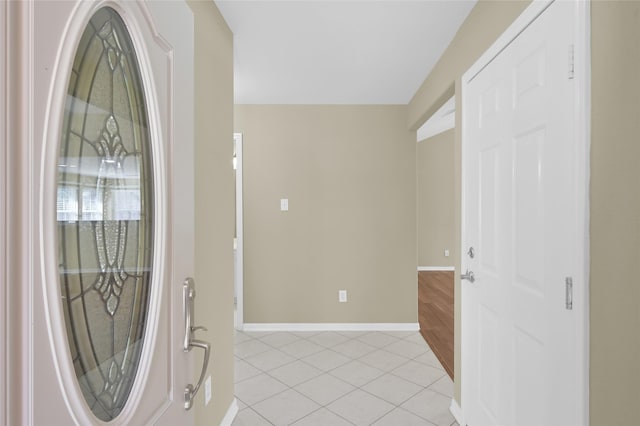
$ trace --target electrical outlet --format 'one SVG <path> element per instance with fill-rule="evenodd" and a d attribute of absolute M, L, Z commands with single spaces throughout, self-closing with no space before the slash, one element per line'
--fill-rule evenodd
<path fill-rule="evenodd" d="M 281 211 L 288 211 L 289 209 L 289 201 L 290 200 L 282 198 L 284 199 L 280 199 L 280 207 Z"/>
<path fill-rule="evenodd" d="M 444 255 L 445 257 L 449 257 L 450 253 L 451 252 L 447 249 L 444 250 Z"/>
<path fill-rule="evenodd" d="M 347 302 L 347 291 L 345 290 L 339 290 L 339 301 L 340 303 L 344 303 Z"/>
<path fill-rule="evenodd" d="M 210 401 L 212 396 L 211 391 L 211 376 L 208 376 L 205 382 L 205 406 L 209 404 Z"/>

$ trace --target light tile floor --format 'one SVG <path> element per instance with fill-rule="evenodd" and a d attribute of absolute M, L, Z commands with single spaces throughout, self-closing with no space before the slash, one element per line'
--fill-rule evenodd
<path fill-rule="evenodd" d="M 453 383 L 419 333 L 414 332 L 235 332 L 235 392 L 240 410 L 232 426 L 292 425 L 309 426 L 374 425 L 379 426 L 444 426 L 457 425 L 449 410 L 453 389 Z"/>

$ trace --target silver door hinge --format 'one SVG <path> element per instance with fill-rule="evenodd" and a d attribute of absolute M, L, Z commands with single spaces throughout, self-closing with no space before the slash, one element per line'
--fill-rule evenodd
<path fill-rule="evenodd" d="M 570 79 L 574 79 L 575 73 L 575 66 L 574 49 L 574 45 L 572 44 L 573 45 L 569 45 L 568 54 L 568 78 Z"/>
<path fill-rule="evenodd" d="M 573 306 L 573 282 L 572 277 L 566 277 L 565 281 L 566 289 L 566 309 L 568 310 L 572 310 Z"/>

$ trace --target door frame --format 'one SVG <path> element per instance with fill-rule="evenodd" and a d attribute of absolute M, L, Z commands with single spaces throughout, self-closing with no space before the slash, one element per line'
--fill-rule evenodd
<path fill-rule="evenodd" d="M 235 154 L 236 168 L 235 172 L 236 180 L 235 186 L 236 212 L 236 240 L 234 268 L 234 285 L 236 296 L 235 329 L 242 330 L 244 326 L 243 293 L 244 281 L 244 277 L 243 273 L 244 269 L 243 218 L 243 137 L 242 133 L 234 133 Z"/>
<path fill-rule="evenodd" d="M 576 89 L 574 93 L 573 127 L 579 149 L 574 160 L 576 186 L 578 190 L 576 196 L 575 213 L 579 231 L 575 238 L 578 247 L 584 248 L 577 255 L 578 260 L 574 280 L 573 294 L 574 308 L 580 316 L 578 320 L 578 332 L 576 338 L 576 363 L 579 369 L 577 388 L 579 405 L 579 424 L 589 424 L 589 200 L 591 97 L 590 43 L 591 31 L 590 0 L 574 0 L 574 82 Z M 462 118 L 461 128 L 462 144 L 462 158 L 465 158 L 465 112 L 468 107 L 468 100 L 466 96 L 466 86 L 522 32 L 542 14 L 555 0 L 535 0 L 524 11 L 463 75 L 461 80 Z M 469 392 L 464 380 L 465 374 L 464 367 L 470 364 L 474 354 L 466 351 L 464 321 L 462 321 L 461 332 L 461 372 L 462 404 Z M 464 219 L 465 197 L 465 188 L 462 184 L 461 197 L 461 234 L 460 265 L 464 264 L 464 245 L 466 232 Z M 465 286 L 461 285 L 461 317 L 465 316 Z M 458 420 L 460 424 L 465 424 L 463 406 Z M 461 167 L 461 183 L 465 182 L 465 168 Z"/>
<path fill-rule="evenodd" d="M 20 215 L 30 204 L 29 197 L 18 190 L 28 178 L 30 164 L 24 158 L 27 150 L 25 140 L 31 137 L 30 128 L 26 126 L 30 119 L 29 108 L 25 101 L 32 90 L 31 84 L 20 71 L 31 66 L 30 52 L 22 50 L 23 43 L 30 43 L 31 37 L 27 29 L 32 10 L 31 2 L 0 2 L 0 42 L 3 52 L 0 62 L 0 135 L 2 142 L 0 149 L 0 164 L 3 168 L 0 174 L 0 222 L 3 226 L 0 241 L 2 282 L 0 290 L 0 335 L 3 339 L 0 343 L 0 372 L 2 397 L 0 404 L 0 420 L 7 424 L 32 423 L 23 402 L 28 396 L 29 389 L 24 383 L 30 383 L 32 374 L 28 361 L 21 354 L 28 354 L 28 338 L 22 334 L 22 324 L 27 324 L 30 317 L 29 309 L 24 303 L 31 295 L 28 282 L 22 274 L 24 263 L 22 257 L 29 246 L 25 233 L 19 225 L 23 219 Z M 17 286 L 9 286 L 10 281 L 22 284 Z M 24 142 L 10 144 L 10 140 Z"/>

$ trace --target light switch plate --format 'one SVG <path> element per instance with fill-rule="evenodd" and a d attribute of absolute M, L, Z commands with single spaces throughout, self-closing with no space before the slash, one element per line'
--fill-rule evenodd
<path fill-rule="evenodd" d="M 345 290 L 339 290 L 339 301 L 340 303 L 344 303 L 347 302 L 347 291 Z"/>
<path fill-rule="evenodd" d="M 280 199 L 280 207 L 281 211 L 287 211 L 289 210 L 288 199 L 284 198 L 282 199 Z"/>
<path fill-rule="evenodd" d="M 450 255 L 450 251 L 447 249 L 444 250 L 444 255 L 445 257 L 449 257 Z"/>

